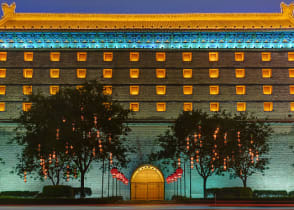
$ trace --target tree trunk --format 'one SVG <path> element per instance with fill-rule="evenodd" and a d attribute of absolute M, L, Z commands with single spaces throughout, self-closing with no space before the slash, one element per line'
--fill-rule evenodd
<path fill-rule="evenodd" d="M 243 187 L 246 188 L 247 186 L 247 177 L 243 177 L 245 178 L 241 178 L 243 183 Z"/>
<path fill-rule="evenodd" d="M 207 181 L 207 177 L 203 177 L 203 190 L 205 200 L 207 197 L 206 185 Z"/>
<path fill-rule="evenodd" d="M 80 196 L 81 198 L 85 198 L 84 181 L 85 176 L 84 178 L 85 174 L 85 173 L 81 171 L 81 183 Z"/>

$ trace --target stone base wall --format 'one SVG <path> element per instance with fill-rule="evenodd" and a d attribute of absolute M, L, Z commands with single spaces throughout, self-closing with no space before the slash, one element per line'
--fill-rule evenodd
<path fill-rule="evenodd" d="M 294 145 L 294 123 L 270 123 L 274 131 L 274 135 L 269 139 L 270 151 L 268 155 L 270 159 L 269 169 L 265 171 L 264 176 L 258 173 L 248 178 L 248 186 L 255 190 L 287 190 L 288 192 L 294 190 L 294 166 L 294 154 L 289 147 Z M 26 190 L 35 191 L 41 191 L 43 186 L 51 183 L 47 181 L 43 182 L 29 177 L 27 183 L 14 173 L 12 173 L 17 162 L 17 155 L 21 153 L 22 147 L 13 143 L 8 145 L 8 141 L 13 137 L 16 124 L 10 123 L 0 123 L 0 157 L 5 161 L 5 165 L 0 165 L 0 191 L 22 191 Z M 128 142 L 135 148 L 136 154 L 130 155 L 130 162 L 127 168 L 121 170 L 129 179 L 136 168 L 143 164 L 149 163 L 148 158 L 150 153 L 159 149 L 156 139 L 158 135 L 163 134 L 170 124 L 166 123 L 132 123 L 130 126 L 132 130 L 128 137 Z M 92 189 L 92 197 L 101 197 L 102 193 L 102 176 L 101 178 L 102 171 L 101 167 L 103 163 L 93 163 L 87 175 L 86 174 L 85 186 Z M 237 179 L 230 179 L 228 174 L 224 176 L 215 176 L 209 177 L 206 188 L 227 187 L 242 186 L 241 180 Z M 195 169 L 191 170 L 192 188 L 192 198 L 203 196 L 203 190 L 202 179 L 197 173 Z M 190 170 L 187 161 L 186 166 L 186 172 L 178 185 L 178 192 L 183 195 L 190 196 Z M 130 185 L 126 186 L 119 183 L 117 190 L 119 194 L 123 195 L 125 199 L 130 199 Z M 165 184 L 165 198 L 169 200 L 174 193 L 174 184 Z M 103 197 L 108 197 L 108 168 L 104 177 Z M 115 195 L 116 184 L 109 175 L 109 196 Z M 173 170 L 170 165 L 169 170 L 159 165 L 155 165 L 162 171 L 165 177 L 169 175 Z M 63 184 L 79 187 L 79 180 L 74 180 L 69 182 L 63 182 Z M 186 188 L 186 195 L 184 190 Z"/>

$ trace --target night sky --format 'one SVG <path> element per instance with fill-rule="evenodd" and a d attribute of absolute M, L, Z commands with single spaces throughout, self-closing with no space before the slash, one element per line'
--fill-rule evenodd
<path fill-rule="evenodd" d="M 280 12 L 280 0 L 0 0 L 1 3 L 5 2 L 9 3 L 16 2 L 16 12 L 38 12 L 45 13 L 43 12 L 56 13 L 197 13 L 201 12 L 205 13 L 234 12 Z M 289 4 L 292 0 L 284 0 L 285 3 Z M 1 15 L 2 17 L 2 10 Z"/>

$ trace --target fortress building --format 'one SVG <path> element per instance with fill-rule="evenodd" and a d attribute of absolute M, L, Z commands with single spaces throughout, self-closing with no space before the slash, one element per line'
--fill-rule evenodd
<path fill-rule="evenodd" d="M 281 3 L 281 13 L 173 14 L 60 14 L 36 13 L 15 13 L 15 4 L 10 5 L 2 4 L 3 15 L 0 21 L 0 155 L 6 162 L 5 166 L 1 166 L 0 177 L 0 191 L 15 190 L 40 190 L 45 183 L 35 180 L 30 180 L 26 183 L 16 175 L 9 173 L 17 161 L 16 154 L 21 151 L 21 147 L 6 143 L 13 135 L 16 124 L 11 122 L 21 111 L 30 108 L 30 103 L 25 97 L 39 89 L 47 95 L 54 94 L 62 87 L 79 86 L 87 80 L 96 79 L 105 86 L 107 93 L 124 106 L 131 109 L 135 113 L 130 123 L 132 131 L 127 139 L 136 147 L 137 155 L 133 157 L 128 168 L 124 169 L 129 178 L 133 176 L 131 186 L 123 188 L 123 195 L 128 199 L 169 199 L 173 193 L 172 187 L 162 182 L 168 174 L 160 165 L 156 166 L 149 165 L 147 156 L 158 147 L 154 140 L 168 128 L 180 112 L 196 109 L 200 109 L 209 113 L 225 110 L 232 113 L 241 112 L 253 112 L 261 119 L 270 123 L 275 132 L 270 141 L 270 165 L 264 176 L 260 174 L 249 178 L 248 186 L 254 189 L 283 190 L 294 191 L 293 169 L 294 155 L 288 147 L 294 145 L 294 21 L 293 14 L 294 4 Z M 92 188 L 93 196 L 101 196 L 99 172 L 99 167 L 94 166 L 86 178 L 86 186 Z M 230 180 L 228 176 L 221 177 L 216 176 L 209 178 L 207 188 L 241 186 L 241 180 Z M 194 170 L 192 176 L 193 182 L 192 197 L 202 197 L 202 180 Z M 149 189 L 149 195 L 144 191 L 145 187 Z M 78 187 L 78 182 L 69 183 Z"/>

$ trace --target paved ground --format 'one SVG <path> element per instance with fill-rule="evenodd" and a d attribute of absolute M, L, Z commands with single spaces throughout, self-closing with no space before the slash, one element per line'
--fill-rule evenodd
<path fill-rule="evenodd" d="M 79 206 L 0 206 L 0 210 L 294 210 L 294 206 L 292 207 L 288 206 L 280 207 L 269 206 L 257 207 L 243 206 L 239 207 L 229 206 L 210 206 L 188 205 L 112 205 L 94 206 L 90 206 L 92 205 L 86 206 L 83 205 Z"/>

